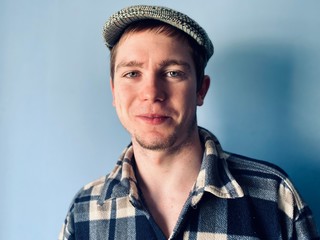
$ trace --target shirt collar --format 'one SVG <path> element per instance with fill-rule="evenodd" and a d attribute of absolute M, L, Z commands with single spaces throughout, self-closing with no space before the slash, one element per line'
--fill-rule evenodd
<path fill-rule="evenodd" d="M 195 184 L 192 194 L 191 205 L 196 205 L 200 200 L 204 192 L 208 192 L 218 197 L 223 198 L 234 198 L 243 197 L 243 193 L 242 189 L 230 172 L 228 166 L 226 159 L 229 157 L 229 154 L 225 153 L 222 149 L 220 144 L 218 140 L 212 133 L 207 130 L 203 128 L 199 127 L 199 132 L 200 138 L 204 146 L 204 155 L 200 171 Z"/>
<path fill-rule="evenodd" d="M 98 204 L 103 205 L 104 201 L 113 198 L 123 197 L 129 195 L 130 201 L 139 204 L 139 190 L 137 186 L 137 182 L 134 169 L 134 158 L 132 145 L 130 144 L 123 152 L 120 157 L 115 167 L 111 173 L 107 176 L 99 198 Z"/>
<path fill-rule="evenodd" d="M 206 129 L 199 127 L 199 132 L 202 143 L 204 146 L 204 156 L 199 174 L 198 176 L 192 192 L 191 205 L 196 205 L 200 200 L 204 193 L 204 192 L 208 192 L 220 198 L 237 198 L 243 196 L 243 192 L 240 186 L 229 171 L 226 159 L 230 156 L 223 151 L 219 142 L 215 136 Z M 123 197 L 128 195 L 131 202 L 135 205 L 139 205 L 140 201 L 140 195 L 135 174 L 134 167 L 135 164 L 132 145 L 130 144 L 123 152 L 115 168 L 107 177 L 101 192 L 98 202 L 101 206 L 104 201 L 112 198 Z"/>

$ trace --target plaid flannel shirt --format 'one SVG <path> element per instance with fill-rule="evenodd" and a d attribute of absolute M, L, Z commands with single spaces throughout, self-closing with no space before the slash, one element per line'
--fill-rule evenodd
<path fill-rule="evenodd" d="M 199 128 L 201 139 L 205 147 L 204 158 L 197 180 L 181 212 L 175 227 L 169 239 L 270 239 L 319 239 L 310 209 L 303 202 L 285 173 L 277 167 L 271 164 L 228 153 L 223 151 L 217 139 L 205 129 Z M 100 240 L 104 239 L 134 240 L 155 239 L 162 240 L 167 239 L 148 211 L 145 205 L 135 177 L 133 149 L 130 145 L 123 153 L 114 170 L 108 175 L 83 187 L 75 197 L 72 203 L 59 237 L 60 240 Z"/>

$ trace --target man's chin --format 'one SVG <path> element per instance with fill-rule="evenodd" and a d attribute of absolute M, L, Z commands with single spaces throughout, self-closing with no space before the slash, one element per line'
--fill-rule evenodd
<path fill-rule="evenodd" d="M 164 137 L 159 135 L 151 136 L 152 137 L 144 136 L 143 137 L 137 136 L 136 135 L 135 140 L 139 146 L 145 149 L 150 150 L 156 151 L 160 151 L 172 148 L 177 139 L 177 138 L 174 134 L 166 137 Z"/>

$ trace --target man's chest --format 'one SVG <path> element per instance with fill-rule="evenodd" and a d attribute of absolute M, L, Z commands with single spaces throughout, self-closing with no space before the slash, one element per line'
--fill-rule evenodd
<path fill-rule="evenodd" d="M 200 240 L 201 239 L 227 239 L 231 237 L 238 239 L 279 239 L 281 230 L 279 225 L 272 225 L 272 222 L 280 222 L 273 219 L 277 216 L 276 207 L 271 205 L 263 211 L 253 208 L 251 202 L 244 199 L 227 200 L 216 198 L 208 198 L 204 197 L 200 203 L 196 207 L 185 206 L 180 214 L 170 239 Z M 159 226 L 149 212 L 144 207 L 138 208 L 133 206 L 127 198 L 107 200 L 102 206 L 97 204 L 91 203 L 89 207 L 89 216 L 84 217 L 81 211 L 87 209 L 75 208 L 75 235 L 77 240 L 100 240 L 104 239 L 131 240 L 141 240 L 148 239 L 163 240 L 167 239 Z"/>

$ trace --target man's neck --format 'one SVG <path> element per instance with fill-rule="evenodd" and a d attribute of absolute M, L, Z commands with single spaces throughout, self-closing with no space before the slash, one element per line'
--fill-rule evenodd
<path fill-rule="evenodd" d="M 143 194 L 145 201 L 150 212 L 159 226 L 167 237 L 171 234 L 177 221 L 181 210 L 187 199 L 199 173 L 202 161 L 203 151 L 199 137 L 198 131 L 190 143 L 186 144 L 177 151 L 152 151 L 141 149 L 135 145 L 133 146 L 136 164 L 138 184 Z"/>
<path fill-rule="evenodd" d="M 157 150 L 152 150 L 144 149 L 133 141 L 133 148 L 137 169 L 138 179 L 146 184 L 151 183 L 155 184 L 158 182 L 163 187 L 167 184 L 172 186 L 173 182 L 177 183 L 181 188 L 181 184 L 190 181 L 194 182 L 199 172 L 202 160 L 203 151 L 198 133 L 197 131 L 190 139 L 192 140 L 186 144 L 182 144 L 182 146 L 173 151 L 171 149 Z"/>

